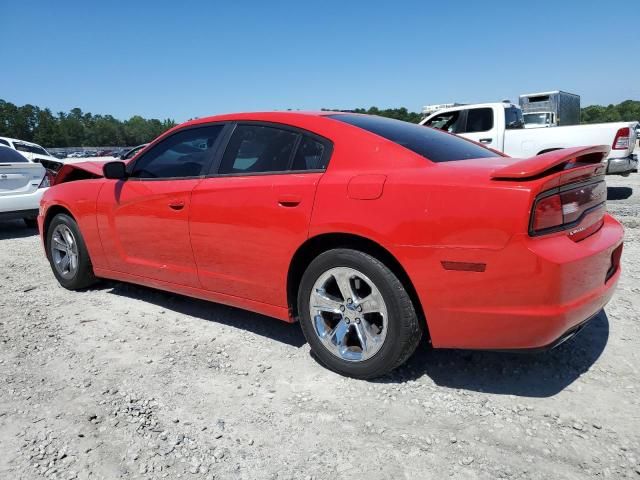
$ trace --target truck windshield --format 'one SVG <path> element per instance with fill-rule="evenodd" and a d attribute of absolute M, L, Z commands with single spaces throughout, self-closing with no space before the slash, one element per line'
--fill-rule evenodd
<path fill-rule="evenodd" d="M 446 133 L 436 129 L 407 122 L 372 115 L 346 114 L 332 114 L 328 117 L 363 129 L 400 145 L 434 162 L 443 162 L 469 159 L 497 157 L 499 154 L 455 135 Z"/>
<path fill-rule="evenodd" d="M 546 125 L 548 122 L 548 117 L 546 113 L 529 113 L 524 115 L 524 120 L 525 124 Z"/>

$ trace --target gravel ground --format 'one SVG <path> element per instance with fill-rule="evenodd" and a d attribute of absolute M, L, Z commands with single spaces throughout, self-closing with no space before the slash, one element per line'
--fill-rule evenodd
<path fill-rule="evenodd" d="M 15 222 L 0 225 L 0 478 L 112 479 L 117 478 L 275 479 L 460 479 L 640 478 L 640 352 L 638 348 L 640 297 L 640 174 L 609 178 L 609 208 L 627 227 L 623 275 L 613 302 L 580 335 L 553 351 L 534 355 L 432 350 L 423 345 L 408 364 L 383 379 L 368 382 L 342 378 L 316 364 L 298 327 L 244 311 L 113 281 L 84 292 L 69 292 L 58 286 L 45 259 L 36 233 Z"/>

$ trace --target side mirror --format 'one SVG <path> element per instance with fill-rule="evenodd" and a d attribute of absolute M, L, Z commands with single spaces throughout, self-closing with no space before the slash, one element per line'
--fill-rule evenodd
<path fill-rule="evenodd" d="M 108 179 L 121 180 L 127 178 L 126 166 L 124 162 L 120 161 L 112 161 L 104 164 L 103 169 L 103 173 L 104 177 Z"/>

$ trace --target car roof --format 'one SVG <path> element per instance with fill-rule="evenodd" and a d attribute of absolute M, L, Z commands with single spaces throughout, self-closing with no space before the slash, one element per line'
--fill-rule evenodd
<path fill-rule="evenodd" d="M 241 112 L 217 115 L 194 119 L 178 125 L 182 127 L 190 125 L 195 125 L 219 121 L 239 121 L 243 120 L 250 121 L 266 121 L 281 122 L 285 123 L 289 121 L 302 118 L 317 117 L 346 113 L 346 112 L 324 110 L 322 111 L 273 111 L 251 112 Z"/>
<path fill-rule="evenodd" d="M 0 136 L 0 139 L 12 141 L 10 142 L 17 142 L 29 145 L 32 145 L 40 147 L 38 144 L 24 140 L 8 137 L 6 137 Z"/>

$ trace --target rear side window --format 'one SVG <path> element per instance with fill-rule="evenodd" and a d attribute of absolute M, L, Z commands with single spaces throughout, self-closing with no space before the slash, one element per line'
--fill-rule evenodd
<path fill-rule="evenodd" d="M 459 137 L 434 129 L 423 126 L 397 120 L 375 116 L 351 114 L 337 114 L 328 116 L 342 122 L 350 124 L 385 138 L 406 148 L 434 162 L 442 162 L 478 158 L 497 157 L 496 153 Z"/>
<path fill-rule="evenodd" d="M 0 149 L 0 163 L 29 163 L 26 157 L 25 157 L 16 151 L 8 147 L 1 146 Z"/>
<path fill-rule="evenodd" d="M 467 118 L 466 127 L 464 131 L 465 133 L 484 132 L 492 129 L 494 121 L 493 116 L 493 110 L 490 108 L 475 108 L 467 111 Z"/>
<path fill-rule="evenodd" d="M 267 126 L 255 125 L 238 125 L 234 131 L 223 156 L 219 170 L 219 174 L 279 172 L 288 170 L 300 134 L 287 130 Z"/>
<path fill-rule="evenodd" d="M 304 135 L 297 149 L 291 169 L 296 171 L 309 170 L 316 170 L 325 169 L 327 165 L 328 155 L 325 154 L 325 147 L 321 142 L 317 141 L 310 137 Z"/>
<path fill-rule="evenodd" d="M 9 142 L 3 139 L 0 139 L 0 144 L 4 145 L 9 146 Z"/>

